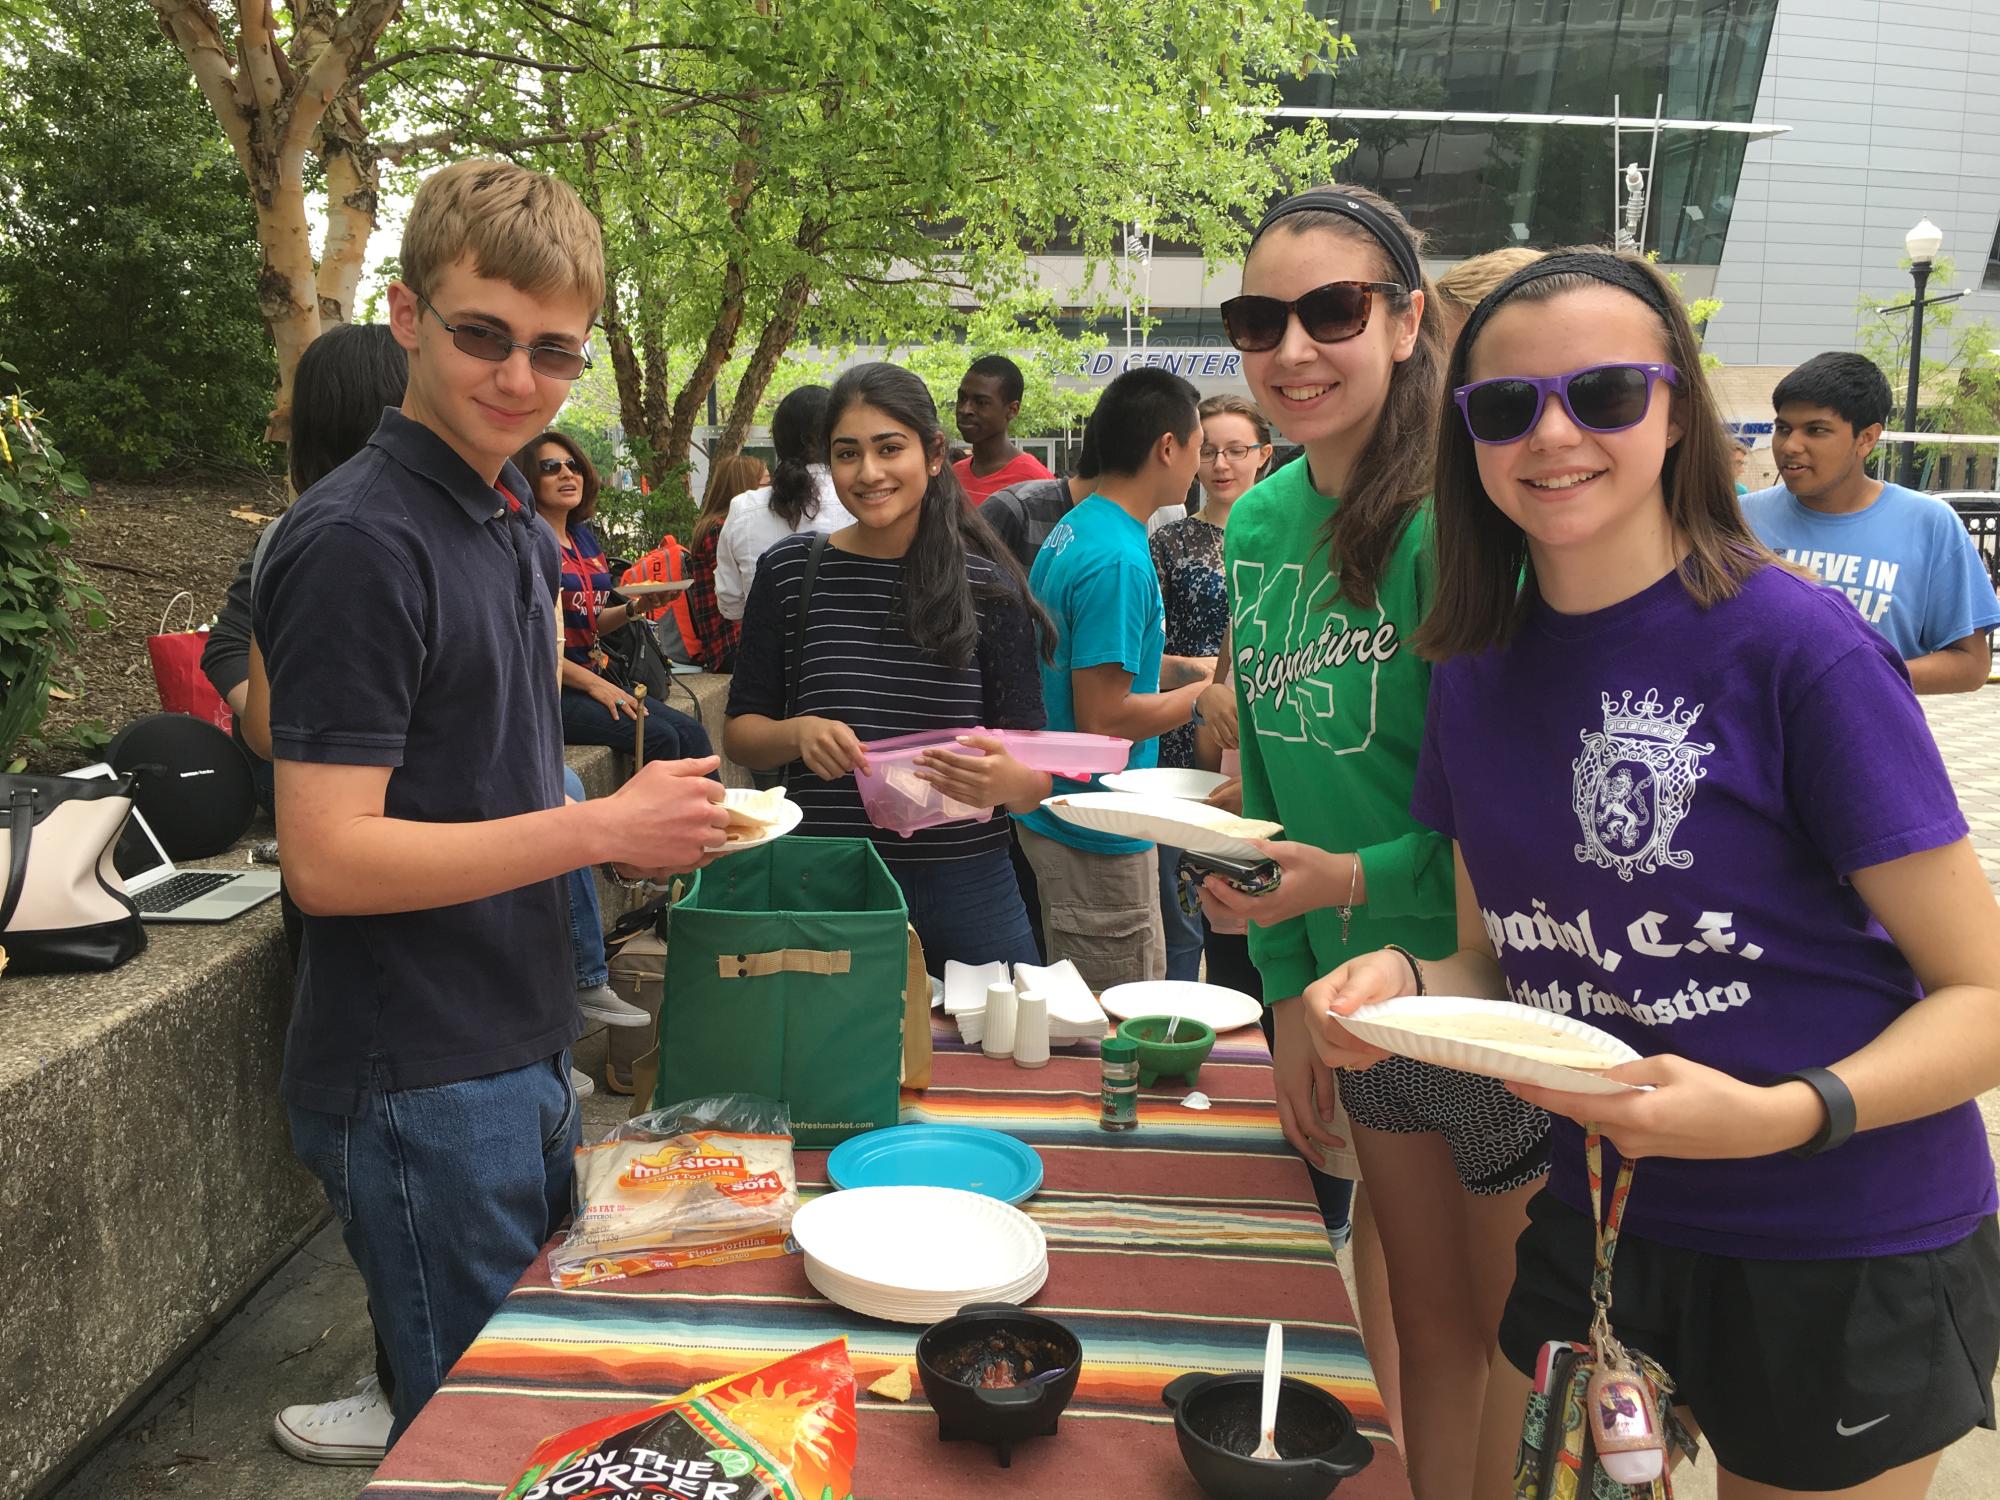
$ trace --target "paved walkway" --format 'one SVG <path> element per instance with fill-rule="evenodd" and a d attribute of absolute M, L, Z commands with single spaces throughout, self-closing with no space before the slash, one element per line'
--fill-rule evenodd
<path fill-rule="evenodd" d="M 201 1500 L 352 1500 L 365 1483 L 366 1472 L 297 1465 L 277 1450 L 268 1437 L 271 1415 L 281 1404 L 324 1399 L 343 1393 L 372 1369 L 372 1346 L 360 1280 L 330 1228 L 307 1245 L 137 1414 L 69 1484 L 56 1492 L 56 1500 L 172 1496 Z M 2000 687 L 1971 696 L 1928 700 L 1931 722 L 1950 768 L 1989 878 L 2000 891 Z M 2000 1435 L 1975 1431 L 1946 1454 L 1930 1500 L 1988 1500 L 2000 1491 Z M 585 1133 L 605 1134 L 622 1117 L 627 1101 L 600 1094 L 585 1103 Z M 1713 1464 L 1705 1462 L 1676 1482 L 1679 1500 L 1714 1500 Z M 601 1079 L 602 1033 L 579 1047 L 580 1062 Z M 1981 1101 L 2000 1158 L 2000 1091 Z"/>

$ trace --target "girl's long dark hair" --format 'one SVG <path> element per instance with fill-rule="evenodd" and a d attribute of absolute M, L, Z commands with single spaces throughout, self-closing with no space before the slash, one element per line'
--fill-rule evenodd
<path fill-rule="evenodd" d="M 1705 608 L 1735 595 L 1751 573 L 1779 561 L 1752 533 L 1736 499 L 1729 439 L 1701 363 L 1700 345 L 1678 293 L 1659 270 L 1639 256 L 1606 250 L 1556 250 L 1510 277 L 1480 301 L 1450 354 L 1447 390 L 1466 384 L 1471 352 L 1496 308 L 1509 301 L 1540 302 L 1601 285 L 1624 291 L 1649 308 L 1659 324 L 1668 362 L 1677 369 L 1678 387 L 1656 387 L 1652 400 L 1671 399 L 1683 430 L 1680 439 L 1666 450 L 1660 477 L 1669 521 L 1690 546 L 1678 569 L 1689 595 Z M 1440 425 L 1437 439 L 1435 510 L 1438 569 L 1436 602 L 1411 644 L 1434 662 L 1506 644 L 1538 596 L 1527 536 L 1489 497 L 1479 476 L 1475 445 L 1455 407 Z"/>
<path fill-rule="evenodd" d="M 1427 276 L 1421 289 L 1425 293 L 1416 342 L 1410 356 L 1392 367 L 1388 392 L 1373 434 L 1356 460 L 1324 533 L 1341 596 L 1365 608 L 1375 606 L 1380 578 L 1413 515 L 1432 486 L 1432 467 L 1446 353 L 1438 298 Z M 1387 249 L 1360 222 L 1332 211 L 1305 211 L 1277 220 L 1264 233 L 1331 233 L 1367 247 L 1378 261 L 1377 278 L 1400 284 L 1403 279 Z M 1421 252 L 1421 239 L 1394 204 L 1365 188 L 1341 185 L 1340 193 L 1376 206 Z M 1408 292 L 1386 299 L 1388 313 L 1400 317 L 1408 313 L 1413 301 Z"/>
<path fill-rule="evenodd" d="M 826 434 L 831 428 L 827 415 L 829 392 L 825 386 L 809 385 L 794 389 L 780 401 L 773 416 L 771 429 L 776 462 L 772 470 L 770 509 L 794 531 L 819 513 L 820 497 L 818 482 L 808 466 L 826 461 Z"/>
<path fill-rule="evenodd" d="M 1033 596 L 1018 562 L 969 502 L 947 458 L 947 441 L 928 387 L 918 376 L 897 366 L 878 362 L 854 367 L 840 376 L 827 403 L 821 442 L 822 452 L 830 449 L 833 429 L 843 413 L 857 404 L 874 407 L 917 436 L 928 459 L 940 465 L 923 495 L 915 537 L 903 563 L 899 623 L 916 644 L 953 668 L 965 668 L 974 658 L 978 635 L 977 599 L 1018 599 L 1038 634 L 1043 660 L 1053 660 L 1056 627 Z M 986 560 L 1001 581 L 974 585 L 968 573 L 966 557 L 974 555 Z"/>

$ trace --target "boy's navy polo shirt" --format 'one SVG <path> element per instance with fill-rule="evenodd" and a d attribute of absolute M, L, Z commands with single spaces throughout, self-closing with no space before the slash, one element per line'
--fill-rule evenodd
<path fill-rule="evenodd" d="M 274 758 L 302 762 L 390 767 L 386 815 L 425 822 L 483 822 L 564 803 L 554 607 L 560 556 L 552 532 L 530 511 L 516 512 L 433 432 L 391 408 L 364 449 L 297 499 L 257 576 L 252 618 L 269 671 Z M 280 1091 L 290 1103 L 334 1113 L 357 1114 L 366 1090 L 440 1086 L 515 1068 L 554 1055 L 580 1034 L 563 883 L 554 879 L 485 899 L 406 913 L 357 917 L 308 917 Z M 526 495 L 526 482 L 510 465 L 501 483 Z"/>

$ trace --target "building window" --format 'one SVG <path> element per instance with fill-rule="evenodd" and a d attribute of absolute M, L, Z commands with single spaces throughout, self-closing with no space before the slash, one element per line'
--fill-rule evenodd
<path fill-rule="evenodd" d="M 1627 116 L 1649 116 L 1658 95 L 1668 117 L 1751 121 L 1778 0 L 1446 0 L 1435 13 L 1421 0 L 1361 4 L 1308 0 L 1314 13 L 1334 13 L 1358 50 L 1336 76 L 1283 82 L 1286 104 L 1322 107 L 1609 115 L 1617 95 Z M 1421 121 L 1335 122 L 1329 126 L 1357 142 L 1341 175 L 1389 196 L 1430 238 L 1430 253 L 1453 258 L 1523 241 L 1536 245 L 1609 242 L 1614 227 L 1613 163 L 1609 133 L 1582 127 L 1429 124 Z M 1661 136 L 1645 244 L 1671 263 L 1715 264 L 1721 257 L 1744 153 L 1744 138 L 1717 132 L 1671 132 Z M 1651 139 L 1634 136 L 1625 153 L 1644 165 Z"/>
<path fill-rule="evenodd" d="M 1996 226 L 1996 234 L 1991 248 L 1982 283 L 1983 287 L 1989 289 L 2000 288 L 2000 226 Z"/>

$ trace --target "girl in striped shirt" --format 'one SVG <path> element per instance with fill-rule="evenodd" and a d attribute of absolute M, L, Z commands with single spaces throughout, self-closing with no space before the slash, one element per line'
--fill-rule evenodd
<path fill-rule="evenodd" d="M 762 555 L 747 604 L 724 737 L 730 758 L 756 770 L 784 769 L 787 788 L 804 813 L 802 832 L 872 839 L 899 883 L 931 970 L 941 973 L 944 962 L 1040 962 L 1010 858 L 1007 817 L 942 824 L 903 837 L 870 824 L 852 772 L 866 764 L 866 742 L 920 731 L 1043 728 L 1045 721 L 1036 656 L 1051 647 L 1053 626 L 1028 592 L 1018 566 L 973 511 L 946 460 L 946 441 L 928 388 L 911 372 L 878 362 L 850 370 L 838 381 L 828 408 L 827 433 L 834 487 L 855 522 L 830 535 L 813 580 L 800 649 L 797 625 L 814 536 L 788 536 Z M 1002 812 L 1031 810 L 1049 793 L 1050 779 L 1013 759 L 996 739 L 969 733 L 964 742 L 983 756 L 929 750 L 919 761 L 919 775 L 958 802 Z"/>

